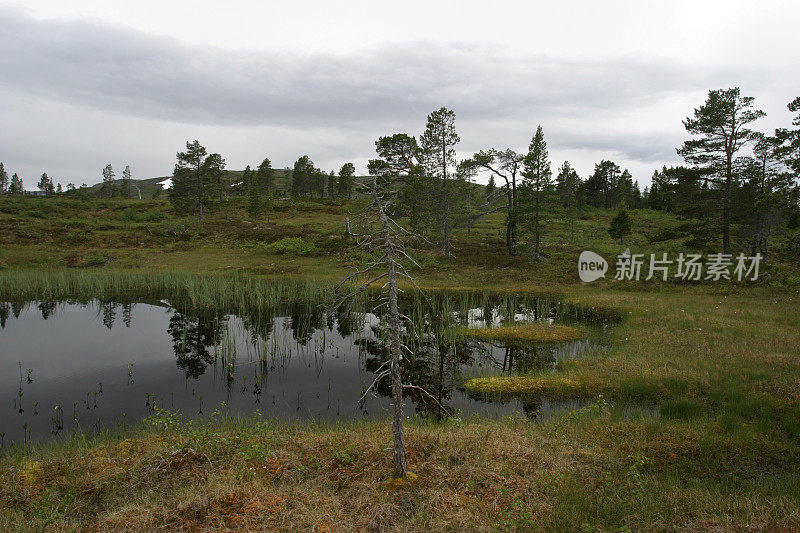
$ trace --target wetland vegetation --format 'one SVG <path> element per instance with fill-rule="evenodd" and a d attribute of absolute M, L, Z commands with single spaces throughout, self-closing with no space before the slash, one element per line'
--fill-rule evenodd
<path fill-rule="evenodd" d="M 380 138 L 366 178 L 345 165 L 338 176 L 323 173 L 304 155 L 291 171 L 273 172 L 267 158 L 256 171 L 233 172 L 195 141 L 179 154 L 170 194 L 143 200 L 119 197 L 110 178 L 96 191 L 53 192 L 47 182 L 42 196 L 0 195 L 0 384 L 6 397 L 0 409 L 0 529 L 7 530 L 252 530 L 542 530 L 561 531 L 692 530 L 792 530 L 800 527 L 800 339 L 797 183 L 787 153 L 761 146 L 748 161 L 702 185 L 706 172 L 689 142 L 683 149 L 691 166 L 658 171 L 647 195 L 612 161 L 601 161 L 585 181 L 566 163 L 553 184 L 542 129 L 537 129 L 529 153 L 485 150 L 456 165 L 452 111 L 434 111 L 420 140 L 402 133 Z M 607 257 L 714 253 L 722 236 L 722 250 L 764 254 L 762 275 L 754 280 L 681 280 L 670 270 L 652 279 L 603 279 L 581 284 L 576 275 L 576 257 L 587 248 Z M 349 306 L 335 306 L 346 271 L 366 271 L 378 265 L 388 274 L 345 285 L 359 293 Z M 384 379 L 387 367 L 402 370 L 406 407 L 391 425 L 386 409 L 397 390 Z M 359 227 L 354 217 L 372 201 L 357 185 L 371 182 L 380 218 Z M 391 475 L 396 459 L 398 421 L 405 429 L 404 476 Z M 711 92 L 706 107 L 721 101 L 749 106 L 736 90 Z M 471 178 L 479 171 L 493 172 L 507 184 L 476 185 Z M 403 200 L 384 204 L 377 183 L 403 178 L 383 192 Z M 362 247 L 359 238 L 381 234 L 383 247 Z M 401 251 L 410 259 L 405 265 L 385 258 Z M 707 206 L 726 205 L 724 217 Z M 785 158 L 779 173 L 771 158 Z"/>

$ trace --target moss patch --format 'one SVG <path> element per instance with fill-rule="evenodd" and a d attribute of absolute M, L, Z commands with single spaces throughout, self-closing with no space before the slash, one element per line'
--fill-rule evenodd
<path fill-rule="evenodd" d="M 585 336 L 585 332 L 568 326 L 536 323 L 529 323 L 487 328 L 465 329 L 459 331 L 462 335 L 482 340 L 493 340 L 515 342 L 561 342 L 578 340 Z"/>
<path fill-rule="evenodd" d="M 524 395 L 541 394 L 545 392 L 553 393 L 556 389 L 563 394 L 575 394 L 580 392 L 582 388 L 578 381 L 564 377 L 556 376 L 550 376 L 550 380 L 535 376 L 492 376 L 471 379 L 464 384 L 464 388 L 471 393 L 502 396 L 509 395 Z"/>

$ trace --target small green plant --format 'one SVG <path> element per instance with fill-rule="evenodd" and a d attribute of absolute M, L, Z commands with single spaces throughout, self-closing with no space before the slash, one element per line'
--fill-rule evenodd
<path fill-rule="evenodd" d="M 311 255 L 318 251 L 316 244 L 301 237 L 287 237 L 263 246 L 269 252 L 284 255 L 295 255 L 302 256 Z"/>

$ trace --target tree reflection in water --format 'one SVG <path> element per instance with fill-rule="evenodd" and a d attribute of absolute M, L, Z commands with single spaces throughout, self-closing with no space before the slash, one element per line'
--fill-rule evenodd
<path fill-rule="evenodd" d="M 389 356 L 384 328 L 385 312 L 378 299 L 368 296 L 353 310 L 326 311 L 324 302 L 297 301 L 278 306 L 254 309 L 230 308 L 197 308 L 181 300 L 70 301 L 96 310 L 96 319 L 115 336 L 120 328 L 112 328 L 118 317 L 126 328 L 136 329 L 136 306 L 140 303 L 152 308 L 164 308 L 169 315 L 166 327 L 176 365 L 187 379 L 196 380 L 208 374 L 209 365 L 215 367 L 211 383 L 222 382 L 230 398 L 235 391 L 259 404 L 275 405 L 276 384 L 298 411 L 306 394 L 326 400 L 324 404 L 338 416 L 339 408 L 335 395 L 331 400 L 331 390 L 338 386 L 357 399 L 366 383 L 370 383 Z M 539 369 L 555 369 L 562 358 L 574 356 L 582 347 L 565 348 L 563 344 L 490 342 L 464 338 L 456 333 L 456 327 L 489 327 L 516 322 L 576 322 L 593 325 L 602 330 L 609 318 L 602 310 L 579 308 L 551 299 L 439 293 L 422 297 L 404 296 L 399 302 L 402 313 L 409 317 L 409 330 L 404 332 L 403 342 L 408 348 L 401 365 L 405 382 L 425 390 L 409 388 L 405 394 L 416 413 L 439 418 L 455 405 L 462 406 L 466 395 L 461 386 L 466 379 L 475 375 L 530 372 Z M 0 302 L 0 329 L 32 305 L 45 321 L 59 312 L 63 302 L 51 301 L 27 302 Z M 390 383 L 387 379 L 375 385 L 374 392 L 378 397 L 391 397 Z M 541 401 L 526 400 L 521 409 L 532 414 L 541 409 Z M 288 374 L 280 373 L 292 363 L 292 381 L 283 381 Z M 340 353 L 358 355 L 354 359 L 339 360 Z M 164 322 L 156 322 L 163 333 Z M 328 392 L 319 386 L 325 381 Z M 142 330 L 152 335 L 148 325 Z"/>

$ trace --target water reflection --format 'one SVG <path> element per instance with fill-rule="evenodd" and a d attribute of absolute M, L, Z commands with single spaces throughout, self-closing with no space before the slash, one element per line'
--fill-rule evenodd
<path fill-rule="evenodd" d="M 227 322 L 227 317 L 219 311 L 211 310 L 203 310 L 194 312 L 192 315 L 176 311 L 169 319 L 168 332 L 171 336 L 177 366 L 183 370 L 187 378 L 197 379 L 205 373 L 207 367 L 215 362 L 215 357 L 210 348 L 219 346 L 223 335 L 223 327 Z"/>
<path fill-rule="evenodd" d="M 358 401 L 388 358 L 384 317 L 376 301 L 367 299 L 357 310 L 329 312 L 318 302 L 301 302 L 281 307 L 252 310 L 232 309 L 198 309 L 178 300 L 0 302 L 0 387 L 6 398 L 0 406 L 0 439 L 5 441 L 37 438 L 74 429 L 88 430 L 119 422 L 137 420 L 160 407 L 179 410 L 190 416 L 206 414 L 225 401 L 228 412 L 250 416 L 257 410 L 264 416 L 288 419 L 340 420 L 368 416 L 384 416 L 390 397 L 390 380 L 380 381 L 363 401 Z M 410 320 L 402 340 L 408 349 L 403 361 L 404 382 L 420 387 L 406 390 L 407 411 L 439 417 L 450 411 L 496 416 L 518 411 L 538 417 L 557 406 L 516 402 L 492 403 L 466 395 L 460 386 L 470 376 L 557 368 L 559 362 L 601 345 L 610 318 L 600 310 L 582 309 L 551 299 L 498 298 L 460 294 L 456 296 L 436 295 L 427 299 L 402 298 L 401 310 Z M 578 322 L 590 327 L 589 339 L 571 343 L 507 343 L 467 340 L 452 333 L 455 326 L 484 327 L 519 321 Z"/>

